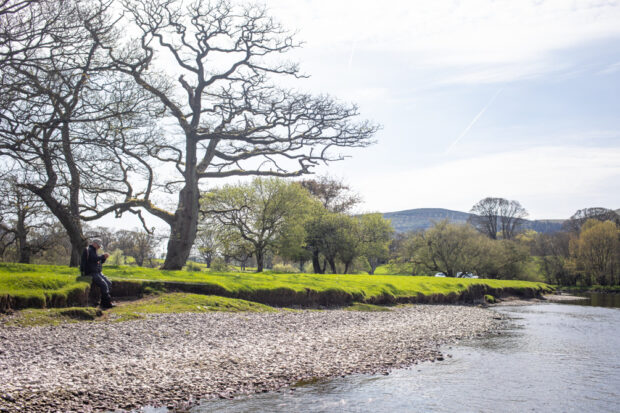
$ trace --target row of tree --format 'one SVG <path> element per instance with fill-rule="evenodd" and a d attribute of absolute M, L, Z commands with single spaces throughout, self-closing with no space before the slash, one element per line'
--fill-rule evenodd
<path fill-rule="evenodd" d="M 350 272 L 356 259 L 363 257 L 371 274 L 381 262 L 387 259 L 393 230 L 389 222 L 380 213 L 351 216 L 346 213 L 359 199 L 340 182 L 324 177 L 319 179 L 294 182 L 271 178 L 257 178 L 250 183 L 225 186 L 207 193 L 202 200 L 203 218 L 200 223 L 197 248 L 208 264 L 217 254 L 244 262 L 250 257 L 254 257 L 258 272 L 263 271 L 266 254 L 275 254 L 286 260 L 298 263 L 302 271 L 306 262 L 312 261 L 312 268 L 315 273 L 339 273 L 339 263 L 344 273 Z"/>
<path fill-rule="evenodd" d="M 206 182 L 216 178 L 240 176 L 294 177 L 310 173 L 314 166 L 342 159 L 341 148 L 369 146 L 378 127 L 370 122 L 356 120 L 358 113 L 356 105 L 344 104 L 326 95 L 314 96 L 285 87 L 305 77 L 297 65 L 280 58 L 300 45 L 293 35 L 270 17 L 262 5 L 236 5 L 228 1 L 132 0 L 6 0 L 0 3 L 0 173 L 40 201 L 65 231 L 72 245 L 70 265 L 77 265 L 81 249 L 87 244 L 84 225 L 109 214 L 135 213 L 149 232 L 142 213 L 147 212 L 170 227 L 164 269 L 180 269 L 186 262 L 197 233 L 201 197 Z"/>
<path fill-rule="evenodd" d="M 541 271 L 549 282 L 560 285 L 582 285 L 586 286 L 597 285 L 620 285 L 620 216 L 613 211 L 601 208 L 591 208 L 578 211 L 566 224 L 566 231 L 550 234 L 538 234 L 529 241 L 532 255 L 539 257 Z"/>
<path fill-rule="evenodd" d="M 569 220 L 564 222 L 564 230 L 550 234 L 537 233 L 533 230 L 513 232 L 515 226 L 503 224 L 510 221 L 506 218 L 497 216 L 495 212 L 476 216 L 471 219 L 478 231 L 471 224 L 452 224 L 447 221 L 436 222 L 432 228 L 425 231 L 397 235 L 391 247 L 391 271 L 396 273 L 425 274 L 431 275 L 439 271 L 448 276 L 471 273 L 487 278 L 524 279 L 543 281 L 559 285 L 620 285 L 620 216 L 615 211 L 603 208 L 588 208 L 577 211 Z M 487 198 L 479 203 L 506 205 L 515 201 L 498 202 L 498 198 Z"/>

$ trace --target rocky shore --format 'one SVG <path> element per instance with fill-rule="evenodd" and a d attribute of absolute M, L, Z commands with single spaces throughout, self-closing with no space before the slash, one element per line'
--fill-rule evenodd
<path fill-rule="evenodd" d="M 438 346 L 462 339 L 495 331 L 502 321 L 498 314 L 487 309 L 465 306 L 416 305 L 397 308 L 387 312 L 363 312 L 339 310 L 280 311 L 276 313 L 221 313 L 156 315 L 143 320 L 117 323 L 104 322 L 69 324 L 59 326 L 22 328 L 0 325 L 0 411 L 77 411 L 82 412 L 137 409 L 145 405 L 177 407 L 186 406 L 200 399 L 268 391 L 317 379 L 359 373 L 387 373 L 391 369 L 426 361 L 443 360 Z"/>

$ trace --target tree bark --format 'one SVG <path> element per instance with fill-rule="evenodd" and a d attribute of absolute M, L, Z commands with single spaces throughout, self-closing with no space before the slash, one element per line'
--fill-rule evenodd
<path fill-rule="evenodd" d="M 328 258 L 327 260 L 330 266 L 332 273 L 333 274 L 337 274 L 337 270 L 334 258 Z"/>
<path fill-rule="evenodd" d="M 263 271 L 264 263 L 264 253 L 262 249 L 257 248 L 256 251 L 257 271 L 255 272 L 259 273 Z"/>
<path fill-rule="evenodd" d="M 348 274 L 351 262 L 347 262 L 345 263 L 344 274 Z"/>
<path fill-rule="evenodd" d="M 193 185 L 189 184 L 182 189 L 179 195 L 179 207 L 175 213 L 174 219 L 171 224 L 171 234 L 168 243 L 166 258 L 162 268 L 166 270 L 180 270 L 185 264 L 189 256 L 193 244 L 196 237 L 199 206 L 199 191 L 195 182 Z"/>
<path fill-rule="evenodd" d="M 319 256 L 319 252 L 317 251 L 313 251 L 312 261 L 313 265 L 314 273 L 319 274 L 323 274 L 325 270 L 321 268 L 321 266 Z"/>

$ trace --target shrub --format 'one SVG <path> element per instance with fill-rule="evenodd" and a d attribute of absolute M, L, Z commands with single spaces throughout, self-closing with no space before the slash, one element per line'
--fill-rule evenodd
<path fill-rule="evenodd" d="M 107 264 L 110 265 L 116 266 L 123 265 L 125 261 L 122 251 L 123 250 L 117 249 L 112 252 L 106 261 Z"/>
<path fill-rule="evenodd" d="M 192 261 L 188 261 L 185 270 L 192 272 L 198 272 L 202 271 L 202 267 L 198 264 Z"/>
<path fill-rule="evenodd" d="M 484 296 L 485 302 L 491 304 L 496 303 L 496 300 L 494 296 L 488 294 Z"/>
<path fill-rule="evenodd" d="M 298 273 L 299 269 L 296 267 L 292 265 L 288 264 L 277 264 L 273 266 L 272 271 L 276 273 Z"/>
<path fill-rule="evenodd" d="M 217 257 L 212 260 L 211 265 L 211 271 L 216 272 L 225 272 L 230 270 L 230 266 L 226 264 L 224 260 L 218 257 Z"/>

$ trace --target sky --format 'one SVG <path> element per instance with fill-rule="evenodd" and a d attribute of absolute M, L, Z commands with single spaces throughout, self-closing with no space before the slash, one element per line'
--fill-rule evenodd
<path fill-rule="evenodd" d="M 296 81 L 295 87 L 303 91 L 327 95 L 359 105 L 360 119 L 369 119 L 383 126 L 376 136 L 376 144 L 368 148 L 342 150 L 350 158 L 315 170 L 319 174 L 328 174 L 342 179 L 364 198 L 356 212 L 387 212 L 417 208 L 443 208 L 467 211 L 480 199 L 491 196 L 520 201 L 533 219 L 565 219 L 579 209 L 589 207 L 620 208 L 620 1 L 522 0 L 415 1 L 411 0 L 354 1 L 336 0 L 268 0 L 264 3 L 273 17 L 294 32 L 304 46 L 285 57 L 298 63 L 309 78 Z M 111 217 L 101 222 L 115 226 Z M 148 225 L 163 225 L 152 218 Z"/>
<path fill-rule="evenodd" d="M 532 219 L 567 218 L 580 208 L 596 206 L 620 209 L 620 1 L 497 1 L 479 0 L 457 1 L 375 1 L 309 0 L 303 1 L 269 0 L 264 4 L 284 26 L 297 31 L 297 38 L 306 43 L 291 56 L 311 78 L 298 83 L 298 87 L 316 93 L 327 93 L 339 99 L 358 104 L 362 117 L 383 125 L 376 137 L 377 143 L 370 148 L 342 151 L 352 157 L 317 171 L 342 178 L 365 199 L 359 210 L 384 212 L 425 207 L 437 207 L 467 211 L 479 200 L 490 195 L 518 200 L 528 210 Z"/>

